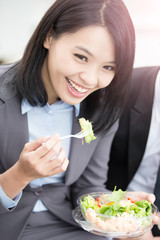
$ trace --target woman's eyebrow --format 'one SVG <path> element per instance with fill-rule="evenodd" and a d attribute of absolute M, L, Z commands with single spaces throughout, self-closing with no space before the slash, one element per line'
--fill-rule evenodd
<path fill-rule="evenodd" d="M 93 57 L 93 54 L 85 48 L 81 46 L 76 46 L 76 48 L 85 52 L 89 55 Z"/>
<path fill-rule="evenodd" d="M 74 47 L 76 48 L 83 51 L 88 54 L 92 57 L 94 57 L 92 53 L 85 48 L 81 46 L 78 45 Z M 114 61 L 110 61 L 106 63 L 110 64 L 116 64 L 116 62 Z"/>
<path fill-rule="evenodd" d="M 110 61 L 106 63 L 111 64 L 117 65 L 116 64 L 116 62 L 114 61 Z"/>

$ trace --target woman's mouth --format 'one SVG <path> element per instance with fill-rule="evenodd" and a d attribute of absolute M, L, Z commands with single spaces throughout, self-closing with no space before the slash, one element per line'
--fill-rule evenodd
<path fill-rule="evenodd" d="M 66 76 L 67 84 L 68 82 L 67 87 L 70 93 L 76 97 L 84 97 L 85 95 L 89 90 L 90 89 L 85 88 L 81 86 L 80 86 L 68 78 Z"/>

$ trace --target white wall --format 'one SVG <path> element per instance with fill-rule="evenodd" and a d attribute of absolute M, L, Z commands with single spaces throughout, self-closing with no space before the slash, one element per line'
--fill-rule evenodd
<path fill-rule="evenodd" d="M 143 66 L 156 65 L 160 65 L 160 0 L 123 0 L 127 7 L 129 11 L 133 21 L 135 27 L 136 33 L 136 49 L 135 62 L 135 66 Z"/>
<path fill-rule="evenodd" d="M 26 44 L 28 40 L 40 19 L 48 8 L 55 0 L 0 0 L 0 61 L 1 59 L 5 62 L 12 62 L 18 60 L 22 55 Z M 123 0 L 127 7 L 132 17 L 136 32 L 136 49 L 135 66 L 160 65 L 160 0 Z"/>
<path fill-rule="evenodd" d="M 12 62 L 18 60 L 22 55 L 25 47 L 31 35 L 38 23 L 41 18 L 45 12 L 54 1 L 55 0 L 0 0 L 0 58 L 6 62 Z"/>

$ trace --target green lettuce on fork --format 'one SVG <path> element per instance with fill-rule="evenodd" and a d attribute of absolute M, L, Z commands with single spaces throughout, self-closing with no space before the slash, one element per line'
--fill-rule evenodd
<path fill-rule="evenodd" d="M 96 138 L 93 131 L 92 127 L 92 123 L 88 120 L 87 120 L 84 118 L 80 118 L 79 121 L 81 127 L 81 131 L 84 133 L 88 133 L 85 137 L 85 141 L 86 143 L 90 143 L 91 141 L 96 139 Z"/>

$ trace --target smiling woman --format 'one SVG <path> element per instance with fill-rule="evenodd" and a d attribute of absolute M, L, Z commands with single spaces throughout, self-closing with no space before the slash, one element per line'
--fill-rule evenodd
<path fill-rule="evenodd" d="M 78 228 L 72 217 L 72 211 L 78 196 L 87 192 L 106 191 L 104 186 L 107 176 L 110 147 L 117 128 L 117 121 L 123 109 L 128 89 L 134 59 L 135 43 L 134 27 L 123 1 L 119 0 L 57 0 L 49 9 L 41 20 L 27 44 L 23 57 L 15 64 L 0 66 L 0 131 L 1 135 L 0 148 L 0 215 L 0 230 L 2 239 L 10 240 L 11 234 L 13 240 L 62 240 L 71 239 L 80 240 L 84 237 L 88 240 L 99 240 L 103 237 L 94 235 Z M 66 138 L 62 141 L 59 135 L 71 135 L 80 131 L 79 120 L 82 116 L 92 123 L 96 138 L 89 144 L 83 143 L 77 139 Z"/>
<path fill-rule="evenodd" d="M 62 5 L 57 1 L 55 2 L 54 15 L 51 7 L 41 21 L 30 40 L 27 46 L 23 57 L 20 63 L 20 67 L 17 73 L 18 82 L 17 83 L 19 96 L 26 98 L 32 106 L 39 104 L 44 107 L 48 100 L 48 94 L 44 86 L 44 80 L 41 75 L 41 70 L 45 65 L 50 51 L 45 46 L 48 36 L 51 42 L 58 42 L 60 46 L 58 54 L 62 51 L 60 49 L 67 46 L 67 44 L 64 46 L 65 39 L 67 41 L 73 37 L 81 35 L 80 39 L 84 38 L 80 48 L 92 43 L 91 47 L 86 51 L 88 52 L 92 46 L 91 50 L 96 56 L 96 62 L 103 63 L 103 69 L 113 69 L 110 65 L 106 66 L 106 61 L 110 61 L 114 63 L 114 69 L 116 69 L 114 80 L 107 88 L 101 88 L 100 91 L 95 91 L 86 98 L 84 100 L 83 108 L 81 108 L 81 115 L 92 120 L 95 114 L 96 114 L 96 119 L 94 119 L 94 130 L 98 132 L 104 130 L 108 130 L 112 124 L 118 117 L 120 113 L 126 97 L 131 71 L 133 65 L 135 49 L 135 35 L 133 25 L 127 10 L 122 1 L 113 1 L 112 5 L 109 1 L 93 2 L 89 0 L 85 3 L 72 1 L 69 9 L 70 0 L 65 0 Z M 81 75 L 89 74 L 92 80 L 97 76 L 97 72 L 95 72 L 95 66 L 90 72 L 88 69 L 88 62 L 87 67 L 83 64 L 83 70 Z M 102 43 L 102 37 L 104 37 L 103 46 L 106 44 L 105 48 L 100 51 L 103 52 L 103 60 L 98 52 L 99 50 L 100 43 Z M 63 65 L 63 72 L 67 67 L 69 70 L 72 62 L 69 58 Z M 81 54 L 74 51 L 74 55 L 77 60 L 85 57 L 81 50 Z M 83 33 L 87 26 L 92 31 L 91 35 L 87 34 L 87 38 L 85 37 L 85 33 Z M 73 39 L 70 43 L 70 49 L 75 47 L 75 43 L 79 45 L 78 41 L 73 44 Z M 101 114 L 97 115 L 96 112 L 97 108 L 99 109 L 99 103 L 101 107 Z M 59 59 L 52 54 L 52 61 L 59 61 Z M 108 41 L 110 42 L 111 48 L 107 47 Z M 92 40 L 96 44 L 96 48 L 93 46 Z M 88 88 L 89 86 L 84 85 L 83 88 Z M 104 96 L 104 102 L 100 96 Z M 108 55 L 112 53 L 113 57 Z M 63 60 L 66 57 L 64 53 Z M 53 98 L 51 102 L 56 101 Z M 48 62 L 46 68 L 48 70 Z M 82 55 L 78 58 L 77 55 Z M 106 106 L 105 102 L 109 103 Z M 104 73 L 106 71 L 100 71 Z M 64 10 L 66 7 L 67 11 Z"/>

